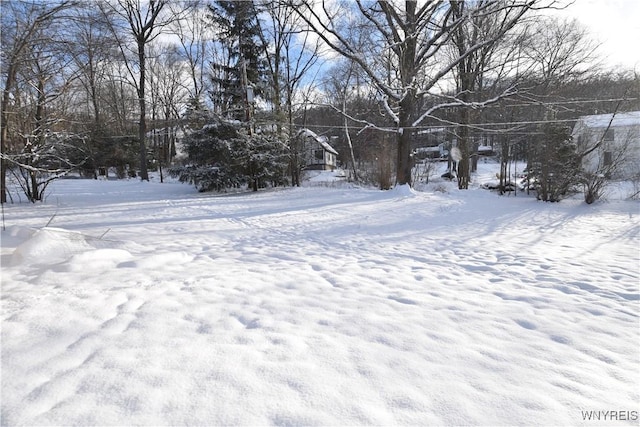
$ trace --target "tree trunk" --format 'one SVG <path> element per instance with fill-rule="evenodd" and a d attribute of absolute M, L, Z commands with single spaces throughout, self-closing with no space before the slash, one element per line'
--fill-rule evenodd
<path fill-rule="evenodd" d="M 289 131 L 289 158 L 290 162 L 291 184 L 293 186 L 300 186 L 299 157 L 299 138 L 294 135 L 294 123 L 293 119 L 292 96 L 291 90 L 287 86 L 287 115 Z"/>
<path fill-rule="evenodd" d="M 35 116 L 35 129 L 33 137 L 34 144 L 28 144 L 30 151 L 29 162 L 30 166 L 37 168 L 36 153 L 42 145 L 44 136 L 45 120 L 44 114 L 46 99 L 45 94 L 44 81 L 39 78 L 37 88 L 38 92 Z M 32 186 L 29 191 L 32 202 L 40 201 L 43 198 L 38 189 L 38 172 L 35 170 L 30 170 L 27 186 Z"/>
<path fill-rule="evenodd" d="M 8 66 L 7 75 L 3 92 L 2 99 L 0 121 L 0 149 L 2 154 L 6 155 L 8 148 L 8 144 L 7 140 L 8 136 L 8 114 L 10 89 L 12 86 L 15 79 L 15 66 L 10 62 Z M 7 199 L 6 181 L 7 167 L 7 163 L 3 156 L 0 160 L 0 203 L 6 203 Z"/>
<path fill-rule="evenodd" d="M 140 152 L 139 150 L 140 173 L 141 180 L 149 181 L 147 166 L 146 141 L 145 142 L 146 132 L 146 112 L 145 89 L 145 54 L 144 50 L 145 44 L 144 40 L 138 39 L 138 52 L 140 72 L 138 89 L 139 105 L 140 111 L 138 133 Z"/>
<path fill-rule="evenodd" d="M 350 152 L 350 158 L 352 166 L 353 176 L 354 183 L 359 181 L 357 171 L 354 152 L 353 145 L 349 132 L 348 123 L 346 116 L 345 119 L 345 133 L 348 145 Z"/>
<path fill-rule="evenodd" d="M 470 123 L 470 113 L 468 109 L 463 106 L 460 115 L 460 121 L 463 125 L 459 127 L 458 136 L 458 147 L 460 151 L 460 159 L 458 163 L 457 173 L 458 181 L 458 189 L 469 189 L 470 173 L 469 167 L 470 163 L 469 148 L 469 129 L 466 124 Z"/>
<path fill-rule="evenodd" d="M 410 101 L 405 103 L 406 102 L 401 103 L 400 120 L 397 139 L 397 160 L 396 181 L 396 185 L 411 185 L 411 143 L 410 114 L 411 106 L 407 105 L 402 106 L 402 104 L 410 104 Z"/>
<path fill-rule="evenodd" d="M 30 189 L 31 201 L 33 202 L 40 201 L 41 197 L 38 191 L 38 186 L 37 173 L 34 171 L 29 171 L 30 179 L 31 191 Z"/>
<path fill-rule="evenodd" d="M 0 203 L 4 204 L 7 200 L 6 184 L 6 180 L 7 166 L 3 156 L 0 160 Z M 7 137 L 7 130 L 6 121 L 7 115 L 3 106 L 2 115 L 0 120 L 2 123 L 1 127 L 0 146 L 1 153 L 4 155 L 7 151 L 7 145 L 6 141 Z M 4 105 L 4 99 L 3 102 Z"/>
<path fill-rule="evenodd" d="M 396 171 L 396 185 L 411 185 L 412 173 L 411 175 L 412 165 L 411 152 L 412 122 L 416 105 L 416 89 L 414 86 L 414 79 L 418 70 L 416 60 L 416 54 L 417 42 L 416 38 L 412 36 L 416 31 L 416 1 L 407 0 L 405 3 L 406 17 L 407 36 L 404 41 L 404 48 L 401 53 L 400 70 L 401 78 L 403 87 L 406 88 L 402 99 L 399 103 L 398 124 Z"/>

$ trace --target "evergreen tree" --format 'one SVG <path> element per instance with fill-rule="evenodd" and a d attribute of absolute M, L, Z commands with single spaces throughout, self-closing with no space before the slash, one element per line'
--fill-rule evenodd
<path fill-rule="evenodd" d="M 527 168 L 530 185 L 535 189 L 538 200 L 556 202 L 569 195 L 573 192 L 580 181 L 580 157 L 577 151 L 577 147 L 571 137 L 571 131 L 569 127 L 551 123 L 545 126 L 542 138 L 532 147 Z"/>
<path fill-rule="evenodd" d="M 238 162 L 238 167 L 246 178 L 251 188 L 255 191 L 270 184 L 274 186 L 286 184 L 286 176 L 289 159 L 288 152 L 286 144 L 279 140 L 275 132 L 270 133 L 260 133 L 246 137 L 237 144 L 235 148 L 236 159 Z"/>
<path fill-rule="evenodd" d="M 240 143 L 241 136 L 236 126 L 230 123 L 219 121 L 215 123 L 206 125 L 186 136 L 183 142 L 183 147 L 187 155 L 188 165 L 169 168 L 169 174 L 183 182 L 195 185 L 200 192 L 211 191 L 218 191 L 241 186 L 244 178 L 234 166 L 234 160 L 233 147 Z"/>
<path fill-rule="evenodd" d="M 281 185 L 285 183 L 288 160 L 286 145 L 278 139 L 276 134 L 259 132 L 254 135 L 248 135 L 245 127 L 236 121 L 215 120 L 211 123 L 191 133 L 182 141 L 188 160 L 187 165 L 174 167 L 169 170 L 170 174 L 181 181 L 195 185 L 199 191 L 223 191 L 233 188 L 241 188 L 248 185 L 255 191 L 268 185 Z"/>
<path fill-rule="evenodd" d="M 241 1 L 219 0 L 209 7 L 211 13 L 210 18 L 216 31 L 221 48 L 222 54 L 220 61 L 212 64 L 213 73 L 212 77 L 213 89 L 210 93 L 211 98 L 217 112 L 226 117 L 244 121 L 248 119 L 247 85 L 252 86 L 256 94 L 260 93 L 265 81 L 265 68 L 262 56 L 264 50 L 260 41 L 260 27 L 257 17 L 258 13 L 253 1 Z"/>
<path fill-rule="evenodd" d="M 211 113 L 207 107 L 203 103 L 201 99 L 196 97 L 190 97 L 187 101 L 185 111 L 182 116 L 183 122 L 190 129 L 198 129 L 204 126 L 211 118 Z"/>

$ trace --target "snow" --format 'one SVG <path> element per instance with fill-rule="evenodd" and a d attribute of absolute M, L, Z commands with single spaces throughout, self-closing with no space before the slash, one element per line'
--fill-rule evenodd
<path fill-rule="evenodd" d="M 522 194 L 506 197 L 484 190 L 417 191 L 406 186 L 387 191 L 345 187 L 331 188 L 313 186 L 228 195 L 203 194 L 184 184 L 129 181 L 61 180 L 53 182 L 46 203 L 5 205 L 7 230 L 2 231 L 2 425 L 611 425 L 610 419 L 584 422 L 583 411 L 623 411 L 615 425 L 637 425 L 640 396 L 640 270 L 638 202 L 614 199 L 588 206 L 576 198 L 549 205 Z"/>
<path fill-rule="evenodd" d="M 318 170 L 308 170 L 304 172 L 305 176 L 306 184 L 329 184 L 339 182 L 345 182 L 347 176 L 347 172 L 341 169 L 336 169 L 332 171 Z"/>
<path fill-rule="evenodd" d="M 594 128 L 606 128 L 610 124 L 615 127 L 624 126 L 640 126 L 640 111 L 634 111 L 632 112 L 618 113 L 613 117 L 613 121 L 611 121 L 613 114 L 606 114 L 586 116 L 579 117 L 587 127 Z"/>

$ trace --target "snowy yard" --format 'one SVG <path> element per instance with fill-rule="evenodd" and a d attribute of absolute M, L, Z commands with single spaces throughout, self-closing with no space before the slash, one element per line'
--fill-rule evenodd
<path fill-rule="evenodd" d="M 7 230 L 2 232 L 2 425 L 637 425 L 640 406 L 640 206 L 637 201 L 612 200 L 590 206 L 573 199 L 550 205 L 525 196 L 503 197 L 484 190 L 425 192 L 308 187 L 235 195 L 200 194 L 187 185 L 116 181 L 62 180 L 54 183 L 45 204 L 5 206 Z"/>

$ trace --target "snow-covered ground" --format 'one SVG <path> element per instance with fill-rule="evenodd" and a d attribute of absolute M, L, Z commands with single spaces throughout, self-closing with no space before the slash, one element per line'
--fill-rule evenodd
<path fill-rule="evenodd" d="M 291 188 L 232 195 L 201 194 L 185 184 L 126 181 L 59 180 L 52 185 L 46 203 L 5 205 L 6 231 L 2 231 L 2 425 L 637 425 L 640 402 L 640 203 L 614 199 L 588 206 L 577 199 L 549 205 L 523 195 L 504 198 L 485 190 L 456 191 L 445 181 L 432 184 L 437 191 L 417 192 L 404 187 L 385 192 L 344 186 Z"/>

